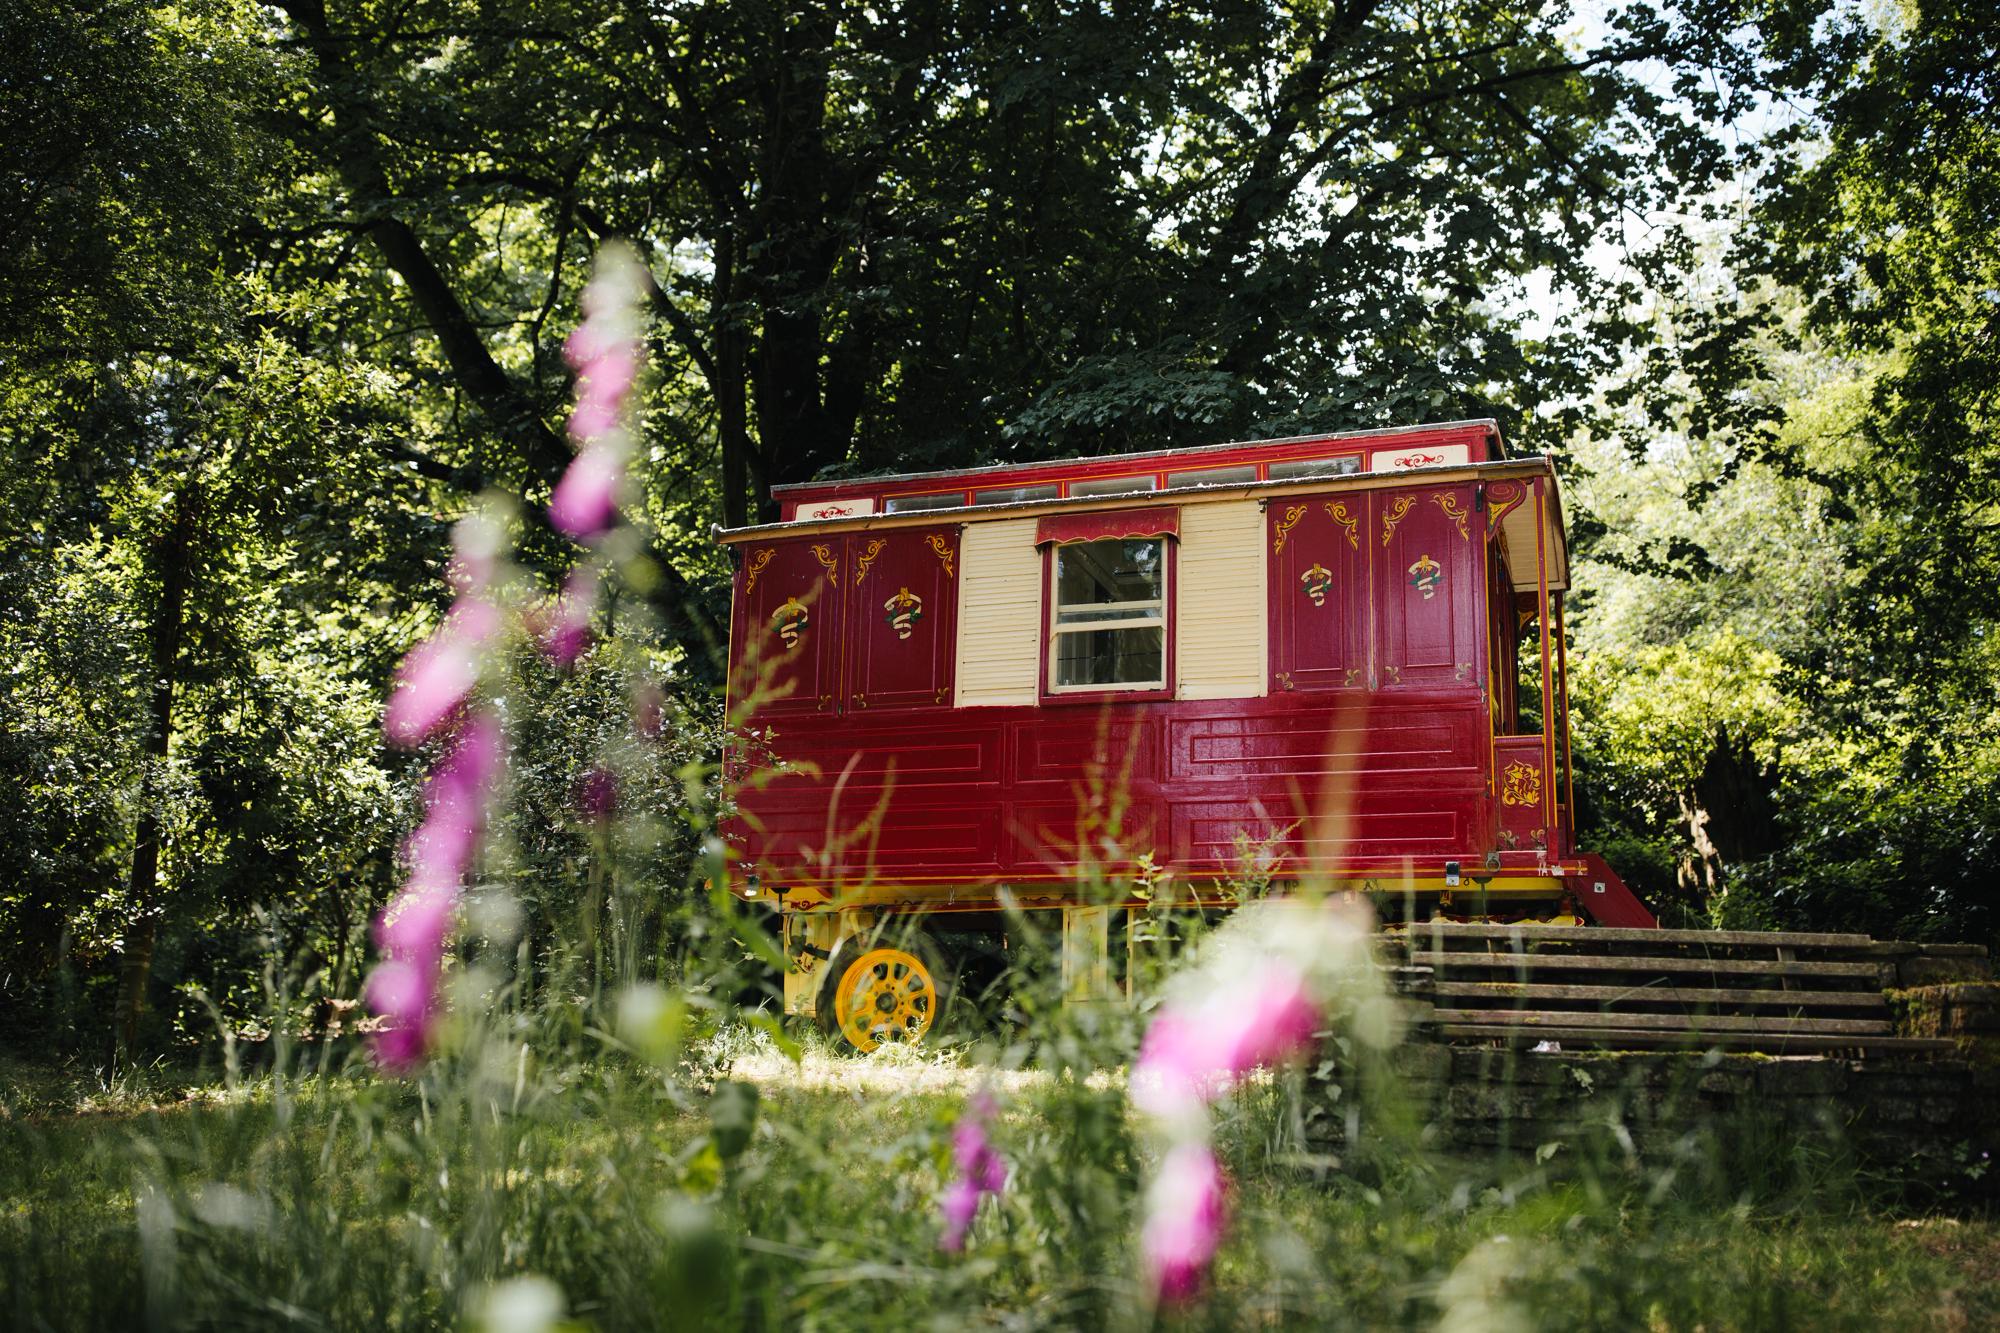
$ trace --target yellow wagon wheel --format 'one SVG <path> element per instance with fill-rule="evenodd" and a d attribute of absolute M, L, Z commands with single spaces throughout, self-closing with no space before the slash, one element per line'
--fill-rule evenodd
<path fill-rule="evenodd" d="M 941 994 L 932 968 L 917 951 L 879 945 L 862 951 L 843 971 L 832 995 L 832 1025 L 854 1048 L 869 1053 L 886 1041 L 915 1044 L 927 1033 L 937 1016 Z"/>

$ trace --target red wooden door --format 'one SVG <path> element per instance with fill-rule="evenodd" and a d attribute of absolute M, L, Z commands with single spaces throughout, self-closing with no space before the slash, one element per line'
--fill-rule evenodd
<path fill-rule="evenodd" d="M 1482 652 L 1479 544 L 1485 538 L 1483 516 L 1474 511 L 1474 492 L 1470 486 L 1436 486 L 1377 492 L 1371 499 L 1371 539 L 1374 544 L 1373 588 L 1378 630 L 1378 686 L 1384 688 L 1465 684 L 1479 680 Z"/>
<path fill-rule="evenodd" d="M 1367 687 L 1369 611 L 1367 593 L 1367 553 L 1362 542 L 1368 508 L 1365 496 L 1326 494 L 1276 499 L 1268 508 L 1267 533 L 1272 554 L 1269 584 L 1271 641 L 1271 687 L 1273 692 Z"/>
<path fill-rule="evenodd" d="M 958 568 L 958 528 L 927 527 L 854 534 L 848 538 L 845 559 L 845 708 L 852 711 L 873 711 L 895 707 L 948 705 L 952 700 Z"/>
<path fill-rule="evenodd" d="M 841 536 L 779 540 L 767 545 L 746 547 L 737 574 L 735 672 L 731 694 L 735 708 L 750 708 L 752 718 L 837 712 L 840 692 L 842 575 L 846 570 Z"/>

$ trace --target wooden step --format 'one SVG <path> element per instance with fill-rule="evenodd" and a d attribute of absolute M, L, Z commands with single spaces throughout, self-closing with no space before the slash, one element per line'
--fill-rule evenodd
<path fill-rule="evenodd" d="M 1441 999 L 1449 997 L 1496 1001 L 1508 999 L 1591 1002 L 1602 1004 L 1687 1004 L 1718 1007 L 1742 1006 L 1749 1007 L 1768 1006 L 1884 1010 L 1887 1002 L 1879 991 L 1832 991 L 1682 987 L 1659 985 L 1571 985 L 1489 981 L 1438 981 L 1431 983 L 1432 992 Z"/>
<path fill-rule="evenodd" d="M 1565 971 L 1664 973 L 1707 975 L 1849 978 L 1879 979 L 1880 969 L 1877 964 L 1861 962 L 1730 960 L 1666 957 L 1649 958 L 1558 954 L 1505 954 L 1470 951 L 1412 952 L 1410 962 L 1443 972 L 1470 969 L 1501 969 L 1518 972 Z"/>
<path fill-rule="evenodd" d="M 1856 1036 L 1890 1036 L 1893 1030 L 1888 1020 L 1804 1018 L 1785 1016 L 1741 1016 L 1629 1013 L 1610 1014 L 1569 1011 L 1441 1008 L 1436 1011 L 1437 1020 L 1452 1024 L 1504 1024 L 1535 1028 L 1558 1026 L 1599 1029 L 1674 1031 L 1709 1033 L 1826 1033 Z"/>
<path fill-rule="evenodd" d="M 1577 1026 L 1528 1028 L 1513 1024 L 1442 1023 L 1438 1034 L 1448 1041 L 1482 1040 L 1524 1045 L 1553 1041 L 1605 1049 L 1646 1049 L 1662 1047 L 1752 1049 L 1773 1053 L 1808 1053 L 1847 1050 L 1893 1053 L 1951 1054 L 1957 1047 L 1947 1039 L 1820 1034 L 1694 1033 L 1636 1029 L 1606 1029 Z"/>
<path fill-rule="evenodd" d="M 1684 930 L 1437 922 L 1419 923 L 1408 928 L 1407 937 L 1416 944 L 1429 934 L 1445 940 L 1491 940 L 1556 941 L 1586 944 L 1638 944 L 1663 947 L 1675 946 L 1855 949 L 1868 949 L 1876 944 L 1869 935 L 1846 934 Z"/>

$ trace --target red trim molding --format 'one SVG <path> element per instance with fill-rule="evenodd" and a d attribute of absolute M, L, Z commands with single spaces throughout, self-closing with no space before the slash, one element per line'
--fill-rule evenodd
<path fill-rule="evenodd" d="M 1101 540 L 1167 537 L 1178 539 L 1178 507 L 1163 506 L 1154 508 L 1120 510 L 1098 513 L 1075 513 L 1044 516 L 1038 520 L 1036 546 L 1077 544 Z"/>

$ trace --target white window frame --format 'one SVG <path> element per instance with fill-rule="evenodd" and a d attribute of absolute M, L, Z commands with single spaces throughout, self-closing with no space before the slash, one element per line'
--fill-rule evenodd
<path fill-rule="evenodd" d="M 1065 625 L 1062 621 L 1063 608 L 1059 600 L 1061 581 L 1060 562 L 1065 545 L 1052 545 L 1046 568 L 1048 595 L 1047 649 L 1045 693 L 1051 695 L 1125 693 L 1160 693 L 1168 690 L 1171 667 L 1171 627 L 1169 623 L 1174 563 L 1171 540 L 1163 535 L 1141 538 L 1108 538 L 1103 540 L 1150 541 L 1161 545 L 1161 596 L 1138 601 L 1089 604 L 1098 609 L 1119 609 L 1133 613 L 1114 618 L 1094 619 Z M 1160 679 L 1136 682 L 1060 684 L 1060 649 L 1063 635 L 1133 628 L 1157 628 L 1161 631 Z"/>

